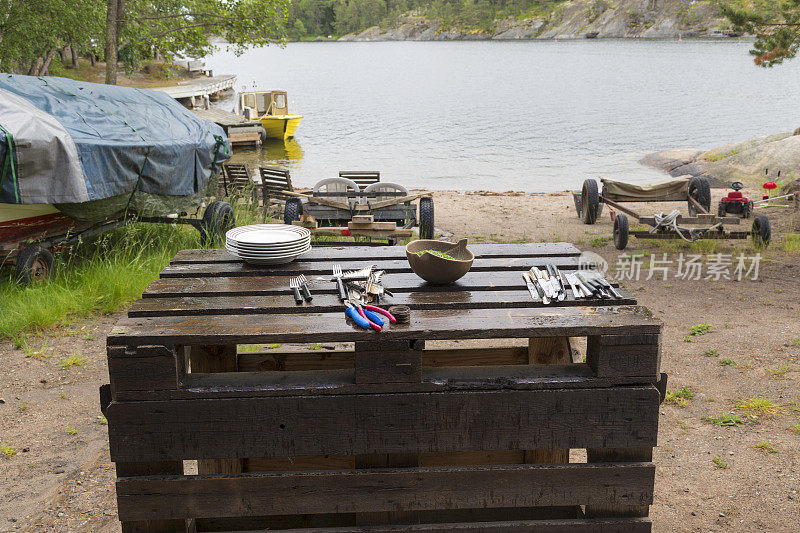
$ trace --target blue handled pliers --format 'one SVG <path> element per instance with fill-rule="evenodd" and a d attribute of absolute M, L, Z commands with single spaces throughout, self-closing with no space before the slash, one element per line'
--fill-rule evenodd
<path fill-rule="evenodd" d="M 378 332 L 382 331 L 382 328 L 384 324 L 383 320 L 379 314 L 368 310 L 365 310 L 359 302 L 349 299 L 344 302 L 346 306 L 345 315 L 350 318 L 359 326 L 364 329 L 372 329 Z"/>

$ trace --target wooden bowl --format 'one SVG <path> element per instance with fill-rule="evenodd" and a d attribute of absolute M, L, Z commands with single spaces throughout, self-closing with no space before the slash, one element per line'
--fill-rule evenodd
<path fill-rule="evenodd" d="M 416 240 L 406 244 L 406 254 L 412 271 L 428 282 L 434 284 L 445 284 L 452 283 L 464 276 L 470 269 L 474 260 L 474 255 L 466 247 L 467 239 L 462 239 L 459 243 L 431 240 Z M 446 253 L 456 259 L 454 260 L 445 259 L 429 253 L 424 253 L 419 256 L 417 252 L 432 250 Z"/>

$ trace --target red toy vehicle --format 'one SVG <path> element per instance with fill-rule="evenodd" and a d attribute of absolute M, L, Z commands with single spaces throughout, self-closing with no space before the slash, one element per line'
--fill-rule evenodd
<path fill-rule="evenodd" d="M 743 218 L 748 218 L 752 215 L 753 203 L 749 198 L 744 196 L 741 190 L 744 186 L 741 182 L 733 182 L 730 188 L 735 189 L 727 194 L 728 195 L 720 200 L 718 208 L 718 217 L 724 217 L 730 214 L 734 214 L 739 215 Z"/>

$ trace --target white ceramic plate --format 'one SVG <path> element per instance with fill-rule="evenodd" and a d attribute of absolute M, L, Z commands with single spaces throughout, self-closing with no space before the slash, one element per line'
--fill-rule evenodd
<path fill-rule="evenodd" d="M 304 236 L 310 236 L 311 232 L 306 228 L 291 225 L 279 224 L 258 224 L 254 225 L 244 226 L 234 228 L 226 232 L 226 238 L 237 240 L 243 240 L 250 242 L 264 243 L 264 239 L 270 238 L 263 235 L 273 234 L 280 235 L 283 237 L 276 237 L 265 242 L 284 242 L 292 239 L 291 235 L 292 233 Z M 254 233 L 261 234 L 261 237 L 256 237 L 254 242 L 252 237 L 243 237 L 249 233 Z"/>
<path fill-rule="evenodd" d="M 297 248 L 291 250 L 271 253 L 257 252 L 250 251 L 229 247 L 226 249 L 231 253 L 240 257 L 261 258 L 272 258 L 295 255 L 308 251 L 312 247 L 309 245 Z"/>
<path fill-rule="evenodd" d="M 240 242 L 235 239 L 226 239 L 226 243 L 233 245 L 233 246 L 249 248 L 257 250 L 271 250 L 273 249 L 278 250 L 293 247 L 298 245 L 307 244 L 311 241 L 310 237 L 301 237 L 300 239 L 289 242 L 273 244 L 255 244 L 244 242 Z"/>

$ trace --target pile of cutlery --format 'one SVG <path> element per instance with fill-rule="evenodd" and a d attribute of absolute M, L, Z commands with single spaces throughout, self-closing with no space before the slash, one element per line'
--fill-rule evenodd
<path fill-rule="evenodd" d="M 540 299 L 544 305 L 548 305 L 552 302 L 564 301 L 566 297 L 566 287 L 570 287 L 575 298 L 589 298 L 593 297 L 605 299 L 615 298 L 622 299 L 623 297 L 606 279 L 597 272 L 581 271 L 573 273 L 562 273 L 555 265 L 547 263 L 544 270 L 533 266 L 529 271 L 522 274 L 532 298 L 535 300 Z"/>

